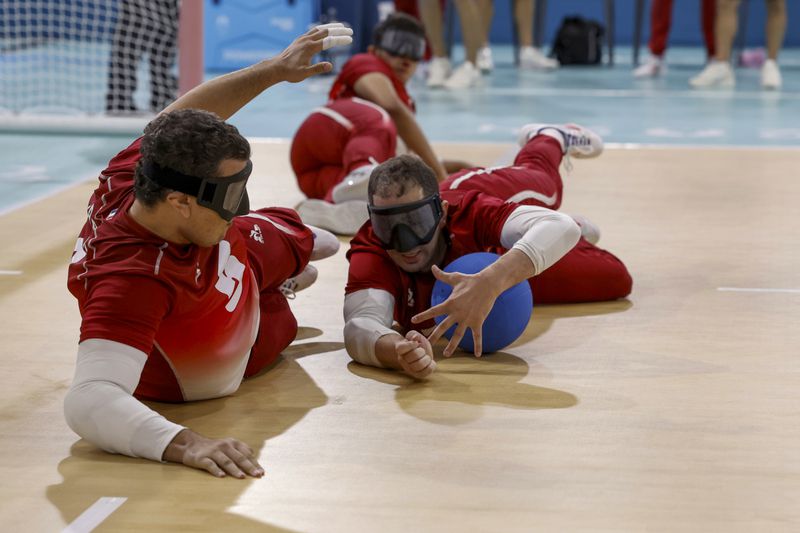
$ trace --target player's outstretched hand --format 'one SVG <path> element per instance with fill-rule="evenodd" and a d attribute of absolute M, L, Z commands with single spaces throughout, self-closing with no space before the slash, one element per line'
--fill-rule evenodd
<path fill-rule="evenodd" d="M 452 325 L 458 324 L 443 353 L 445 357 L 451 356 L 468 329 L 472 330 L 475 356 L 480 357 L 482 353 L 482 325 L 489 314 L 499 293 L 478 274 L 464 274 L 455 272 L 451 273 L 443 271 L 435 265 L 431 269 L 435 277 L 453 287 L 452 293 L 445 301 L 411 318 L 413 323 L 420 323 L 440 315 L 449 315 L 440 322 L 428 337 L 431 344 L 435 343 Z"/>
<path fill-rule="evenodd" d="M 264 471 L 255 458 L 253 450 L 246 444 L 234 438 L 214 439 L 205 437 L 188 429 L 183 429 L 166 448 L 163 459 L 169 461 L 180 463 L 190 467 L 208 471 L 213 475 L 220 478 L 229 475 L 241 479 L 247 476 L 260 477 L 264 476 Z"/>
<path fill-rule="evenodd" d="M 314 27 L 296 39 L 280 54 L 279 59 L 286 70 L 285 79 L 291 82 L 300 82 L 311 76 L 331 71 L 333 67 L 330 62 L 311 63 L 312 58 L 317 54 L 332 47 L 352 44 L 352 29 L 346 27 L 341 23 L 331 23 Z"/>
<path fill-rule="evenodd" d="M 397 360 L 403 371 L 410 376 L 419 379 L 425 378 L 435 371 L 436 367 L 436 362 L 434 361 L 432 348 L 430 343 L 426 337 L 417 331 L 411 330 L 405 336 L 404 340 L 398 340 L 394 347 L 397 354 Z"/>

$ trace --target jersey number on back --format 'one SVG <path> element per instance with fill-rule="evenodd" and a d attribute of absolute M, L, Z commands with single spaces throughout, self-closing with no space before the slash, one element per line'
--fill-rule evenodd
<path fill-rule="evenodd" d="M 242 278 L 244 273 L 245 267 L 231 252 L 230 242 L 223 240 L 219 243 L 218 250 L 218 278 L 215 288 L 230 298 L 225 307 L 227 311 L 232 312 L 236 307 L 242 294 Z"/>

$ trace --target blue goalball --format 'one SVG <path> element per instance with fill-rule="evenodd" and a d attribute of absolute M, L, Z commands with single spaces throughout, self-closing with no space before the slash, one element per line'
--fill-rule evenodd
<path fill-rule="evenodd" d="M 533 301 L 531 289 L 526 279 L 504 291 L 497 299 L 491 311 L 484 322 L 482 330 L 483 353 L 495 352 L 511 344 L 523 333 L 529 322 L 533 308 Z M 477 273 L 498 259 L 499 255 L 491 253 L 473 253 L 462 256 L 445 267 L 443 271 L 470 274 Z M 437 280 L 432 291 L 431 306 L 435 306 L 447 299 L 453 290 L 447 283 Z M 471 329 L 467 331 L 458 346 L 465 351 L 474 352 L 474 343 Z M 456 328 L 456 324 L 445 332 L 444 336 L 450 339 Z M 434 318 L 437 324 L 441 323 L 448 315 L 441 315 Z"/>

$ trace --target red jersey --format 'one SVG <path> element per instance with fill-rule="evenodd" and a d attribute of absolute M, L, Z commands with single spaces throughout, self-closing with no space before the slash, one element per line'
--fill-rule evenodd
<path fill-rule="evenodd" d="M 350 263 L 346 293 L 372 288 L 386 290 L 395 298 L 394 320 L 406 329 L 424 330 L 434 325 L 433 319 L 421 324 L 411 324 L 411 317 L 429 308 L 433 286 L 436 280 L 431 272 L 408 273 L 396 265 L 382 247 L 368 221 L 352 240 L 347 256 Z M 502 253 L 500 241 L 503 224 L 519 204 L 505 203 L 499 199 L 474 191 L 441 191 L 441 198 L 449 203 L 445 233 L 448 237 L 449 242 L 443 266 L 468 253 L 491 251 Z"/>
<path fill-rule="evenodd" d="M 87 221 L 80 234 L 69 268 L 68 288 L 78 301 L 82 319 L 80 340 L 103 339 L 119 342 L 143 351 L 148 357 L 135 393 L 137 397 L 170 401 L 193 400 L 228 395 L 238 388 L 259 329 L 259 293 L 248 258 L 244 237 L 235 225 L 230 227 L 221 243 L 212 247 L 178 244 L 166 241 L 138 224 L 127 212 L 134 201 L 133 184 L 134 168 L 140 157 L 138 139 L 114 158 L 100 176 L 100 184 L 89 201 Z"/>
<path fill-rule="evenodd" d="M 355 90 L 355 84 L 362 76 L 372 73 L 382 73 L 388 77 L 400 99 L 415 113 L 415 106 L 414 101 L 408 93 L 402 81 L 397 77 L 388 64 L 372 53 L 362 53 L 354 56 L 346 62 L 333 84 L 329 93 L 329 100 L 335 100 L 341 98 L 359 97 Z"/>

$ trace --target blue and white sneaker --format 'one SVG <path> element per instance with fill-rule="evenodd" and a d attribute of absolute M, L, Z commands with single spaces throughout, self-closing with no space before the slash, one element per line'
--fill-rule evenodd
<path fill-rule="evenodd" d="M 599 156 L 603 150 L 603 142 L 600 136 L 587 128 L 573 124 L 527 124 L 521 128 L 518 140 L 520 146 L 524 146 L 528 141 L 538 135 L 548 135 L 561 142 L 564 155 L 579 158 L 591 158 Z"/>

